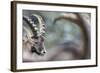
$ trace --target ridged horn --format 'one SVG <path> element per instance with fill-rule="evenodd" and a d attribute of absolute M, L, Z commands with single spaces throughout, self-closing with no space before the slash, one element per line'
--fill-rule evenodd
<path fill-rule="evenodd" d="M 23 20 L 25 20 L 27 24 L 28 24 L 32 31 L 35 37 L 36 36 L 37 37 L 38 36 L 37 32 L 38 28 L 37 28 L 35 23 L 34 25 L 34 23 L 31 19 L 26 16 L 23 16 Z"/>
<path fill-rule="evenodd" d="M 34 14 L 31 15 L 35 17 L 38 19 L 39 25 L 39 30 L 40 28 L 39 32 L 39 35 L 44 35 L 45 31 L 45 25 L 43 19 L 40 15 Z"/>

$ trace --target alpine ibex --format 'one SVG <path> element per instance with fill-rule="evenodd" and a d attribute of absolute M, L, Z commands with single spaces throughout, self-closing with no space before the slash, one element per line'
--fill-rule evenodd
<path fill-rule="evenodd" d="M 44 55 L 46 52 L 44 44 L 44 40 L 45 30 L 45 25 L 43 21 L 42 17 L 36 14 L 32 14 L 31 19 L 29 17 L 25 16 L 23 16 L 23 58 L 25 59 L 25 57 L 29 51 L 30 55 L 31 54 L 35 53 L 39 55 Z M 38 21 L 37 25 L 34 20 L 34 18 Z M 27 53 L 24 53 L 25 51 L 25 49 Z M 39 29 L 38 27 L 39 25 Z"/>

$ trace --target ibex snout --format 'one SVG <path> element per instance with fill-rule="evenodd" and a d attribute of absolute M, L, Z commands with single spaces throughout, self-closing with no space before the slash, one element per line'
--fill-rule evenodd
<path fill-rule="evenodd" d="M 31 53 L 35 53 L 39 55 L 42 55 L 43 56 L 46 52 L 45 48 L 40 46 L 38 47 L 34 47 L 34 45 L 31 49 Z"/>

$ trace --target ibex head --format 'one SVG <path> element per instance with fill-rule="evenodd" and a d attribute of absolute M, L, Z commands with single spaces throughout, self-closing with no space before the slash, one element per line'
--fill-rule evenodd
<path fill-rule="evenodd" d="M 23 38 L 23 45 L 24 47 L 22 48 L 26 48 L 29 49 L 31 53 L 35 53 L 39 55 L 44 55 L 46 52 L 44 44 L 44 39 L 45 29 L 45 25 L 43 21 L 42 17 L 36 14 L 34 14 L 30 17 L 32 18 L 26 17 L 28 16 L 23 16 L 23 20 L 27 23 L 27 26 L 25 26 L 24 25 L 23 30 L 26 31 L 26 38 L 25 39 Z M 35 23 L 36 20 L 38 23 Z M 38 24 L 39 28 L 37 26 Z M 23 37 L 25 37 L 25 33 L 24 36 Z M 30 30 L 32 31 L 29 31 Z"/>

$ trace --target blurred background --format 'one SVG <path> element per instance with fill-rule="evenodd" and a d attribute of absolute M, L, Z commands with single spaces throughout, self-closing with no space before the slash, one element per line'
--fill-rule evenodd
<path fill-rule="evenodd" d="M 63 60 L 61 61 L 68 60 L 74 60 L 89 59 L 91 57 L 90 54 L 90 45 L 86 45 L 85 46 L 86 40 L 85 42 L 86 38 L 85 40 L 86 34 L 85 36 L 82 28 L 80 28 L 80 22 L 83 22 L 82 25 L 86 25 L 86 30 L 89 30 L 86 32 L 84 32 L 89 34 L 87 35 L 90 35 L 88 31 L 89 31 L 90 29 L 91 15 L 88 13 L 81 13 L 65 12 L 59 12 L 51 11 L 53 12 L 47 11 L 43 11 L 27 10 L 23 10 L 23 16 L 27 16 L 29 17 L 33 14 L 37 14 L 41 16 L 42 17 L 46 27 L 45 28 L 45 42 L 44 40 L 46 51 L 47 49 L 47 53 L 43 56 L 40 56 L 34 53 L 30 53 L 29 51 L 24 51 L 24 48 L 23 51 L 23 61 L 26 62 L 49 61 L 59 61 Z M 88 40 L 88 42 L 90 38 L 89 36 Z M 23 24 L 25 24 L 24 22 Z M 89 42 L 88 44 L 90 44 Z M 87 47 L 89 46 L 89 48 Z M 86 52 L 87 51 L 89 52 Z"/>

